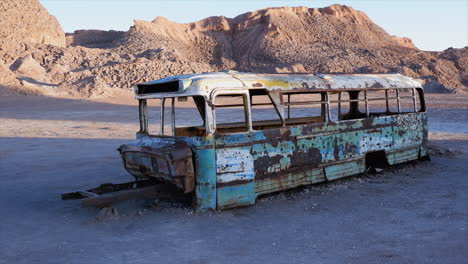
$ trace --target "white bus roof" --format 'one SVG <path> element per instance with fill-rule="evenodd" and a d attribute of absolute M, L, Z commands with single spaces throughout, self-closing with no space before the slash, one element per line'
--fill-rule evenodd
<path fill-rule="evenodd" d="M 135 91 L 137 99 L 161 98 L 170 97 L 193 96 L 204 96 L 208 98 L 213 91 L 217 89 L 225 89 L 229 90 L 238 89 L 265 89 L 269 92 L 288 91 L 300 92 L 304 91 L 315 91 L 365 89 L 408 88 L 422 88 L 421 84 L 412 78 L 398 74 L 260 74 L 244 72 L 230 71 L 225 71 L 221 72 L 214 72 L 195 74 L 174 76 L 168 77 L 142 84 L 136 84 Z"/>

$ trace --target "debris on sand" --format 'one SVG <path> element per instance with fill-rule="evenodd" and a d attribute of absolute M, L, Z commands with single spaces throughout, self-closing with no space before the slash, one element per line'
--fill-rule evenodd
<path fill-rule="evenodd" d="M 428 144 L 429 156 L 435 156 L 450 157 L 454 157 L 461 154 L 461 151 L 456 150 L 452 148 L 447 147 L 441 144 L 442 143 L 437 143 L 433 141 L 430 141 Z"/>
<path fill-rule="evenodd" d="M 103 222 L 114 220 L 114 219 L 118 219 L 120 215 L 117 209 L 113 207 L 105 207 L 101 209 L 100 210 L 96 216 L 96 218 L 95 216 L 96 221 Z"/>

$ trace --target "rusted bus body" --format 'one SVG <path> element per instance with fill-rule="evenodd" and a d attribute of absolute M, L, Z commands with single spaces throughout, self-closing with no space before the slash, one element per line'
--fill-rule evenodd
<path fill-rule="evenodd" d="M 157 178 L 173 183 L 187 193 L 193 193 L 194 206 L 198 209 L 221 209 L 254 204 L 256 199 L 260 195 L 310 184 L 333 180 L 363 172 L 370 166 L 390 165 L 420 158 L 427 156 L 427 119 L 425 111 L 424 96 L 421 86 L 410 78 L 399 75 L 289 75 L 281 74 L 265 75 L 231 72 L 221 72 L 171 77 L 137 86 L 135 90 L 140 103 L 140 128 L 136 142 L 121 146 L 120 150 L 126 169 L 137 178 Z M 203 120 L 203 125 L 191 127 L 177 127 L 175 121 L 176 98 L 192 97 Z M 147 100 L 159 98 L 163 102 L 168 98 L 171 106 L 171 118 L 166 118 L 163 103 L 161 113 L 161 128 L 167 122 L 171 124 L 171 132 L 161 129 L 159 136 L 148 132 Z M 217 110 L 226 106 L 242 108 L 243 122 L 217 123 Z M 271 105 L 277 118 L 262 120 L 254 120 L 252 110 L 255 105 Z M 315 103 L 317 115 L 298 117 L 291 116 L 291 109 L 297 106 L 306 107 Z M 241 103 L 223 105 L 220 98 L 241 97 Z M 305 97 L 310 94 L 315 96 L 314 100 L 291 101 L 291 97 Z M 382 100 L 381 111 L 371 111 L 373 101 Z M 268 99 L 266 103 L 253 104 L 255 96 L 262 96 Z M 403 98 L 407 98 L 413 105 L 402 105 Z M 381 93 L 380 97 L 371 97 L 372 92 Z M 407 93 L 402 95 L 404 89 Z"/>

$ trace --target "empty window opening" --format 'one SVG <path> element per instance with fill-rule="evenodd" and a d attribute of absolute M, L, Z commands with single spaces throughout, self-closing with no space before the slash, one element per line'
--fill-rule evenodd
<path fill-rule="evenodd" d="M 379 116 L 419 112 L 425 110 L 423 102 L 420 96 L 420 92 L 415 89 L 410 88 L 406 89 L 388 89 L 364 91 L 360 91 L 359 98 L 364 100 L 367 96 L 367 108 L 369 116 Z M 361 112 L 366 111 L 366 104 L 359 104 L 359 109 Z"/>
<path fill-rule="evenodd" d="M 247 97 L 244 95 L 232 94 L 226 95 L 217 95 L 215 98 L 215 107 L 216 133 L 228 133 L 245 132 L 248 130 L 247 115 L 247 110 L 246 103 Z"/>
<path fill-rule="evenodd" d="M 178 97 L 176 100 L 175 117 L 175 123 L 176 127 L 175 132 L 176 136 L 203 136 L 206 134 L 205 119 L 205 99 L 201 96 L 194 96 L 192 97 Z"/>
<path fill-rule="evenodd" d="M 285 109 L 285 117 L 286 125 L 296 125 L 310 123 L 318 123 L 325 122 L 325 111 L 327 102 L 325 93 L 316 92 L 314 93 L 283 93 L 282 98 L 282 102 Z"/>
<path fill-rule="evenodd" d="M 274 128 L 281 127 L 282 125 L 281 119 L 277 109 L 265 90 L 251 90 L 250 93 L 251 110 L 252 120 L 252 126 L 254 130 L 261 130 Z"/>
<path fill-rule="evenodd" d="M 205 126 L 205 102 L 203 97 L 199 96 L 192 97 L 163 98 L 159 100 L 147 100 L 148 108 L 148 132 L 150 135 L 173 136 L 202 136 L 206 133 Z"/>
<path fill-rule="evenodd" d="M 350 100 L 349 93 L 347 92 L 329 92 L 328 95 L 330 111 L 330 121 L 334 122 L 344 120 L 345 115 L 350 113 Z"/>

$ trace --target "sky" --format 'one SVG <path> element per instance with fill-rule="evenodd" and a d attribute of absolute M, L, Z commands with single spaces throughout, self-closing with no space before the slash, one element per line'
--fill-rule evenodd
<path fill-rule="evenodd" d="M 219 16 L 234 17 L 240 14 L 268 7 L 293 6 L 322 7 L 337 3 L 347 5 L 364 12 L 377 24 L 393 35 L 411 38 L 417 47 L 423 50 L 440 51 L 451 47 L 460 48 L 468 45 L 468 0 L 387 0 L 326 1 L 302 0 L 238 0 L 234 1 L 220 0 L 130 0 L 39 0 L 59 20 L 65 32 L 72 32 L 79 29 L 128 30 L 133 24 L 133 20 L 152 20 L 161 15 L 175 22 L 184 23 L 193 22 L 211 16 Z"/>

